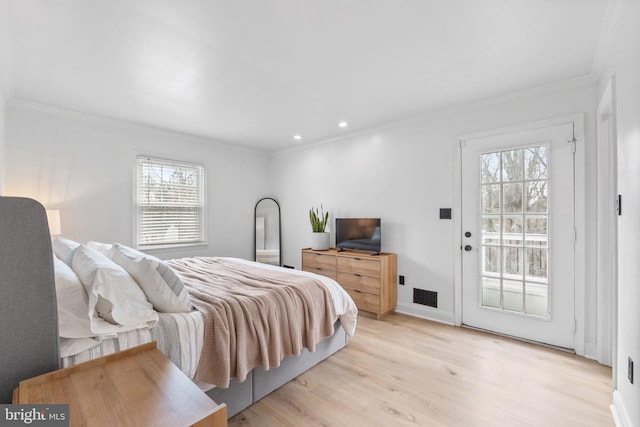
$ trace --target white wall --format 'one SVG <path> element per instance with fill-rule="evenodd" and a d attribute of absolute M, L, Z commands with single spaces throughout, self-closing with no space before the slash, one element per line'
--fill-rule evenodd
<path fill-rule="evenodd" d="M 6 128 L 5 121 L 5 100 L 4 93 L 0 90 L 0 196 L 4 195 L 4 188 L 5 166 L 5 161 L 6 157 L 5 150 L 6 141 L 5 133 Z"/>
<path fill-rule="evenodd" d="M 7 121 L 8 128 L 6 176 L 6 194 L 36 198 L 48 208 L 60 210 L 63 236 L 82 242 L 93 240 L 133 245 L 133 200 L 135 157 L 140 153 L 203 163 L 207 166 L 208 220 L 209 246 L 159 252 L 157 255 L 164 258 L 197 255 L 217 255 L 234 256 L 253 259 L 253 243 L 254 205 L 268 191 L 268 155 L 236 148 L 206 140 L 154 129 L 82 115 L 26 106 L 13 102 L 8 110 Z"/>
<path fill-rule="evenodd" d="M 398 274 L 405 276 L 406 286 L 398 286 L 398 311 L 409 313 L 447 322 L 454 322 L 454 258 L 461 245 L 454 240 L 453 220 L 439 220 L 439 208 L 453 208 L 454 178 L 453 170 L 457 135 L 551 118 L 576 113 L 585 113 L 587 170 L 595 171 L 595 111 L 598 87 L 593 83 L 573 87 L 543 91 L 434 115 L 415 121 L 344 138 L 339 140 L 278 153 L 272 156 L 271 171 L 275 194 L 281 203 L 283 224 L 284 262 L 299 268 L 301 264 L 300 249 L 310 245 L 310 227 L 307 214 L 310 207 L 322 205 L 330 211 L 330 226 L 340 216 L 381 217 L 383 222 L 383 251 L 398 253 Z M 587 343 L 595 343 L 595 274 L 587 274 L 587 324 L 578 326 L 584 328 Z M 437 291 L 439 308 L 434 310 L 412 303 L 413 287 Z M 595 230 L 595 174 L 587 176 L 587 230 Z M 594 235 L 587 237 L 587 258 L 595 257 Z M 594 273 L 595 263 L 591 262 L 588 273 Z"/>
<path fill-rule="evenodd" d="M 7 100 L 10 96 L 11 91 L 10 87 L 11 83 L 10 72 L 9 25 L 7 21 L 8 9 L 7 4 L 5 0 L 0 0 L 0 196 L 4 194 L 5 172 L 6 157 L 5 153 L 6 137 L 6 104 Z"/>
<path fill-rule="evenodd" d="M 640 101 L 640 27 L 637 22 L 640 17 L 640 2 L 633 0 L 613 0 L 611 4 L 596 66 L 601 76 L 600 95 L 604 90 L 606 83 L 614 75 L 614 107 L 617 132 L 618 173 L 617 177 L 618 191 L 622 196 L 622 215 L 618 217 L 618 289 L 617 310 L 618 342 L 613 410 L 618 426 L 640 426 L 640 309 L 640 288 L 637 281 L 640 276 L 640 205 Z M 627 362 L 629 356 L 635 361 L 635 377 L 633 385 L 627 380 Z"/>

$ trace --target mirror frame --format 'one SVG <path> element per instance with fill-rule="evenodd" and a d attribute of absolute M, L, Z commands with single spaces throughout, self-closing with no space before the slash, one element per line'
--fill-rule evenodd
<path fill-rule="evenodd" d="M 280 206 L 277 200 L 271 197 L 263 197 L 257 201 L 254 210 L 254 222 L 253 220 L 254 236 L 253 242 L 254 244 L 254 261 L 258 262 L 257 259 L 257 250 L 256 239 L 257 235 L 256 226 L 256 222 L 258 205 L 263 201 L 270 200 L 274 202 L 277 208 L 278 214 L 278 238 L 279 258 L 279 262 L 278 266 L 283 266 L 282 247 L 282 240 L 281 217 L 281 213 Z M 270 265 L 275 265 L 274 263 Z"/>

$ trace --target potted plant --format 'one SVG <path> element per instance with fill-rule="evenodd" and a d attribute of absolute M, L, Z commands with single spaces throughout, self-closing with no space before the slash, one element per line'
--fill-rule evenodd
<path fill-rule="evenodd" d="M 320 210 L 314 207 L 309 210 L 309 216 L 312 228 L 312 242 L 311 249 L 316 250 L 325 250 L 329 249 L 329 243 L 330 237 L 329 233 L 324 231 L 328 222 L 329 212 L 324 212 L 322 204 Z"/>

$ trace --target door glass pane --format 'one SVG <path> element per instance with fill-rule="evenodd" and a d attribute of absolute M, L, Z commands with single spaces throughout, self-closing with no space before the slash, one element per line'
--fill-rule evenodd
<path fill-rule="evenodd" d="M 521 312 L 523 311 L 523 295 L 524 283 L 521 281 L 517 281 L 503 280 L 503 308 L 506 310 Z"/>
<path fill-rule="evenodd" d="M 500 291 L 500 279 L 486 277 L 482 277 L 482 305 L 488 307 L 501 308 Z"/>
<path fill-rule="evenodd" d="M 500 181 L 500 153 L 489 153 L 481 155 L 481 183 L 494 183 Z"/>
<path fill-rule="evenodd" d="M 500 276 L 501 257 L 500 256 L 501 249 L 498 247 L 485 246 L 483 249 L 483 275 L 494 275 L 498 277 Z"/>
<path fill-rule="evenodd" d="M 503 245 L 514 246 L 523 246 L 523 232 L 522 221 L 523 219 L 521 215 L 518 216 L 504 216 L 503 221 L 504 226 L 503 231 L 502 240 L 503 238 Z"/>
<path fill-rule="evenodd" d="M 541 180 L 528 182 L 526 184 L 527 208 L 527 212 L 534 213 L 542 213 L 547 212 L 548 197 L 547 192 L 547 181 L 542 181 Z"/>
<path fill-rule="evenodd" d="M 548 317 L 549 313 L 548 306 L 548 286 L 544 284 L 527 282 L 525 285 L 526 289 L 525 298 L 526 313 L 529 314 L 544 317 Z"/>
<path fill-rule="evenodd" d="M 500 245 L 501 241 L 500 232 L 501 215 L 486 215 L 482 217 L 482 245 Z"/>
<path fill-rule="evenodd" d="M 522 248 L 512 247 L 504 247 L 503 250 L 504 257 L 503 266 L 503 277 L 513 278 L 515 279 L 522 278 L 524 260 L 523 257 L 523 252 Z"/>
<path fill-rule="evenodd" d="M 523 179 L 523 151 L 519 149 L 518 150 L 504 151 L 502 153 L 502 181 L 518 181 Z"/>
<path fill-rule="evenodd" d="M 525 179 L 547 179 L 547 157 L 548 151 L 546 146 L 539 146 L 537 147 L 528 148 L 524 150 L 525 174 Z"/>
<path fill-rule="evenodd" d="M 549 248 L 548 209 L 548 145 L 540 145 L 481 154 L 481 224 L 482 232 L 480 241 L 482 301 L 483 306 L 543 317 L 548 317 L 548 297 L 549 281 L 548 252 Z"/>
<path fill-rule="evenodd" d="M 547 247 L 548 243 L 547 230 L 547 216 L 537 216 L 529 215 L 526 219 L 526 226 L 525 230 L 526 240 L 526 246 Z"/>
<path fill-rule="evenodd" d="M 503 195 L 503 213 L 519 213 L 523 211 L 523 183 L 510 183 L 502 185 Z"/>
<path fill-rule="evenodd" d="M 548 278 L 548 254 L 546 249 L 528 248 L 527 250 L 527 269 L 526 276 L 527 280 L 539 280 L 546 281 Z"/>
<path fill-rule="evenodd" d="M 496 185 L 482 185 L 482 213 L 500 213 L 500 185 L 498 184 Z"/>

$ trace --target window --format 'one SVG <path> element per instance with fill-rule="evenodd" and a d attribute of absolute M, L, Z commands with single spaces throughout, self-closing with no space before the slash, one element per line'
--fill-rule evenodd
<path fill-rule="evenodd" d="M 518 312 L 547 318 L 549 314 L 549 276 L 548 255 L 549 249 L 549 181 L 548 166 L 549 148 L 546 144 L 482 154 L 480 158 L 481 182 L 481 210 L 482 236 L 481 269 L 483 297 L 482 306 Z"/>
<path fill-rule="evenodd" d="M 206 243 L 206 225 L 205 170 L 203 165 L 175 161 L 144 156 L 138 156 L 137 161 L 136 199 L 137 245 L 144 248 L 162 247 Z"/>

